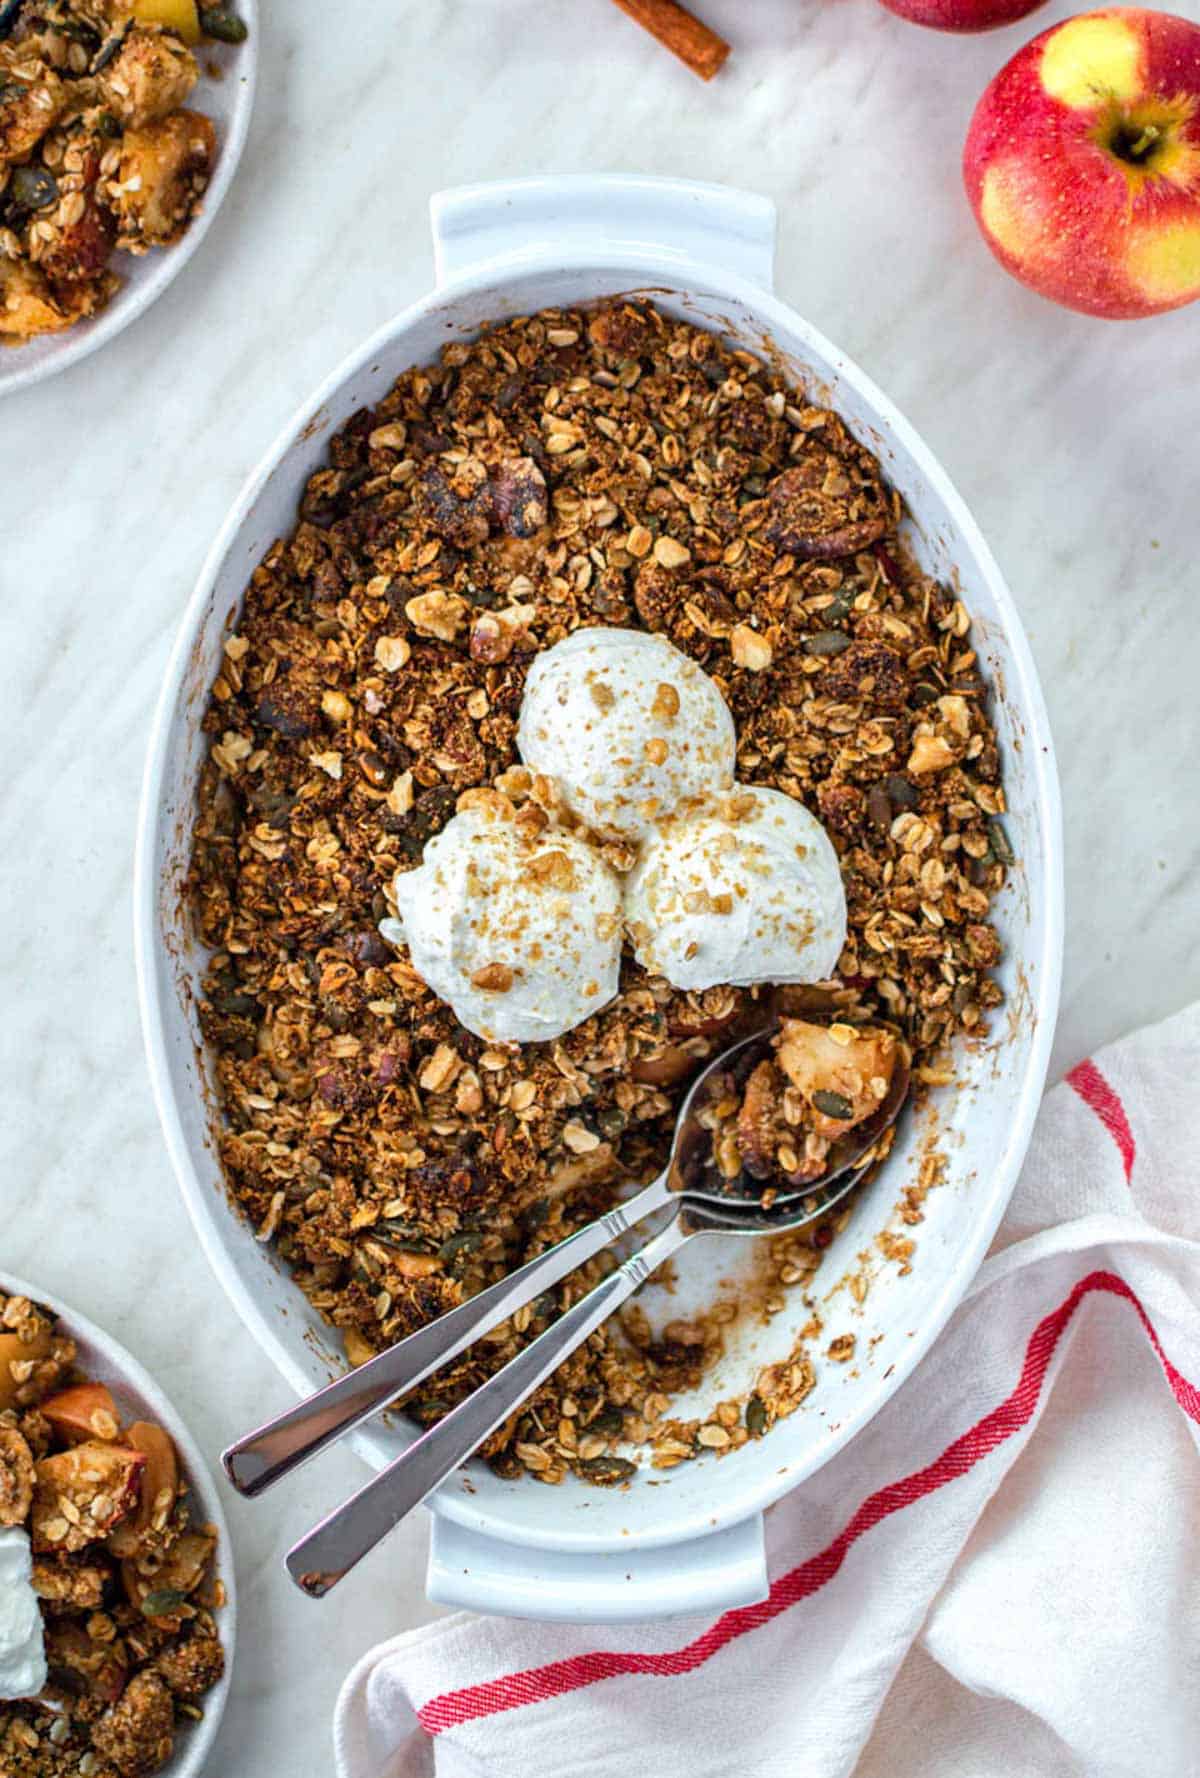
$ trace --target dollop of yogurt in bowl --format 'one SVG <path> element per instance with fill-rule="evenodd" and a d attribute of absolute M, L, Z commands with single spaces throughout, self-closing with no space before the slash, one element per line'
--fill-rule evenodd
<path fill-rule="evenodd" d="M 381 921 L 380 931 L 391 943 L 407 943 L 414 968 L 468 1030 L 489 1041 L 539 1042 L 559 1037 L 603 1007 L 618 991 L 622 930 L 620 881 L 596 849 L 576 833 L 521 819 L 501 794 L 483 792 L 427 844 L 420 867 L 396 874 L 392 887 L 398 917 Z"/>
<path fill-rule="evenodd" d="M 570 811 L 597 835 L 640 842 L 687 801 L 728 788 L 733 782 L 737 746 L 733 718 L 717 686 L 698 664 L 659 635 L 623 628 L 580 628 L 537 657 L 528 671 L 518 725 L 517 749 L 528 768 L 554 778 Z"/>
<path fill-rule="evenodd" d="M 32 1584 L 32 1562 L 30 1541 L 26 1532 L 18 1527 L 0 1528 L 0 1700 L 28 1699 L 40 1693 L 47 1681 L 47 1666 L 40 1604 Z"/>
<path fill-rule="evenodd" d="M 760 983 L 813 983 L 833 974 L 847 933 L 847 913 L 839 861 L 825 829 L 802 803 L 776 790 L 738 785 L 730 793 L 677 816 L 650 835 L 625 886 L 626 921 L 639 963 L 680 989 L 696 991 L 719 985 L 748 986 Z"/>

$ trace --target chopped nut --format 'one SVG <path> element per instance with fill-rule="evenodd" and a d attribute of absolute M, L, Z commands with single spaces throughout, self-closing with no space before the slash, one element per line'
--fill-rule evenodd
<path fill-rule="evenodd" d="M 406 638 L 395 636 L 381 636 L 375 644 L 374 659 L 381 669 L 389 674 L 397 672 L 407 664 L 411 657 L 411 647 Z"/>
<path fill-rule="evenodd" d="M 662 567 L 672 569 L 683 566 L 691 560 L 691 552 L 686 546 L 669 536 L 664 535 L 655 540 L 653 551 L 654 560 Z"/>
<path fill-rule="evenodd" d="M 576 1154 L 587 1154 L 599 1148 L 601 1139 L 597 1134 L 573 1119 L 565 1125 L 562 1132 L 563 1143 Z"/>
<path fill-rule="evenodd" d="M 737 624 L 730 633 L 731 656 L 735 665 L 752 672 L 761 672 L 770 667 L 774 657 L 774 651 L 768 639 L 747 625 Z"/>
<path fill-rule="evenodd" d="M 514 971 L 507 965 L 494 961 L 473 972 L 470 978 L 472 985 L 484 992 L 507 993 L 513 986 L 515 978 Z"/>
<path fill-rule="evenodd" d="M 906 767 L 908 773 L 919 776 L 942 771 L 955 763 L 955 756 L 948 742 L 936 734 L 920 733 L 915 736 Z"/>
<path fill-rule="evenodd" d="M 461 1059 L 456 1051 L 447 1044 L 439 1044 L 418 1075 L 419 1086 L 427 1092 L 438 1092 L 451 1083 L 462 1065 Z"/>
<path fill-rule="evenodd" d="M 409 598 L 405 607 L 406 617 L 419 632 L 449 643 L 454 641 L 466 623 L 470 610 L 468 602 L 459 596 L 433 591 Z"/>
<path fill-rule="evenodd" d="M 336 690 L 326 690 L 321 697 L 321 710 L 332 722 L 341 723 L 348 721 L 353 713 L 353 707 L 344 693 Z"/>
<path fill-rule="evenodd" d="M 406 815 L 412 809 L 414 797 L 413 786 L 413 776 L 411 771 L 405 771 L 396 777 L 386 799 L 389 810 L 398 817 Z"/>

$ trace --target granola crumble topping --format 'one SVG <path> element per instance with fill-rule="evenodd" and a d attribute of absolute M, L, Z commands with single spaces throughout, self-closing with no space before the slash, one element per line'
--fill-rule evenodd
<path fill-rule="evenodd" d="M 502 324 L 403 375 L 385 398 L 344 425 L 304 492 L 297 525 L 256 568 L 212 691 L 190 886 L 200 934 L 213 951 L 201 1014 L 223 1101 L 221 1157 L 234 1200 L 361 1361 L 560 1238 L 662 1167 L 685 1084 L 751 1004 L 754 990 L 677 991 L 624 954 L 619 998 L 553 1044 L 503 1047 L 470 1035 L 378 931 L 395 871 L 414 867 L 466 793 L 498 789 L 533 826 L 555 815 L 555 785 L 518 763 L 514 733 L 527 671 L 536 656 L 582 625 L 640 626 L 666 637 L 715 679 L 736 720 L 738 780 L 787 793 L 820 815 L 839 853 L 850 924 L 835 995 L 847 1023 L 881 1022 L 904 1034 L 917 1086 L 945 1077 L 950 1040 L 980 1035 L 1002 994 L 989 973 L 1001 951 L 987 914 L 1009 861 L 997 746 L 963 604 L 912 565 L 896 537 L 901 503 L 842 421 L 754 358 L 642 301 L 614 301 L 596 312 L 552 311 Z M 670 1418 L 671 1398 L 710 1368 L 738 1305 L 723 1301 L 702 1319 L 652 1329 L 640 1304 L 600 1330 L 494 1439 L 486 1452 L 501 1473 L 621 1483 L 634 1467 L 617 1449 L 647 1441 L 658 1467 L 757 1437 L 808 1394 L 816 1374 L 801 1337 L 791 1360 L 764 1367 L 748 1400 L 719 1403 L 703 1422 Z M 481 1342 L 409 1404 L 418 1420 L 436 1419 L 615 1262 L 605 1255 Z M 774 1243 L 770 1313 L 808 1285 L 833 1232 L 825 1223 Z M 608 840 L 604 855 L 621 872 L 635 862 L 627 842 Z"/>

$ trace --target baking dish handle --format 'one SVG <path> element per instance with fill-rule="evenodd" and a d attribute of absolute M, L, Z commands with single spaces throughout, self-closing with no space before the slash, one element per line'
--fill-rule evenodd
<path fill-rule="evenodd" d="M 518 1546 L 470 1530 L 434 1512 L 426 1591 L 431 1601 L 492 1615 L 584 1624 L 641 1622 L 716 1612 L 761 1601 L 768 1593 L 762 1515 L 756 1515 L 686 1542 L 640 1550 L 577 1554 Z"/>
<path fill-rule="evenodd" d="M 679 179 L 613 175 L 574 175 L 472 184 L 434 194 L 430 203 L 437 286 L 484 273 L 495 261 L 521 261 L 554 253 L 562 266 L 597 256 L 619 257 L 623 248 L 651 254 L 659 261 L 701 262 L 741 276 L 768 291 L 772 289 L 777 210 L 770 199 L 734 188 Z"/>

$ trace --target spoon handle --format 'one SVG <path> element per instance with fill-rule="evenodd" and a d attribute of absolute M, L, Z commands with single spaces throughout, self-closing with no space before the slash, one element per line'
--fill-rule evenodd
<path fill-rule="evenodd" d="M 464 1350 L 672 1198 L 665 1173 L 626 1203 L 620 1204 L 517 1270 L 245 1436 L 223 1453 L 222 1463 L 234 1487 L 246 1497 L 255 1497 L 430 1376 Z"/>
<path fill-rule="evenodd" d="M 587 1294 L 484 1384 L 296 1544 L 285 1557 L 288 1571 L 300 1589 L 314 1597 L 323 1597 L 420 1502 L 474 1453 L 601 1323 L 695 1232 L 677 1215 L 658 1235 Z"/>

